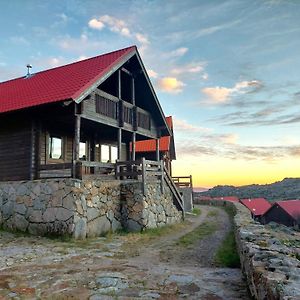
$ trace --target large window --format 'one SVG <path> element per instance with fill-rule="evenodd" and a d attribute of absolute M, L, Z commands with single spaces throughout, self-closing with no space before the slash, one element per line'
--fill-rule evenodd
<path fill-rule="evenodd" d="M 85 142 L 80 142 L 79 147 L 79 159 L 83 160 L 87 160 L 87 143 Z"/>
<path fill-rule="evenodd" d="M 49 138 L 49 158 L 52 159 L 62 159 L 63 147 L 62 139 L 61 137 L 53 136 L 50 135 Z"/>
<path fill-rule="evenodd" d="M 118 148 L 115 146 L 111 145 L 101 144 L 101 162 L 110 162 L 115 163 L 118 157 Z"/>

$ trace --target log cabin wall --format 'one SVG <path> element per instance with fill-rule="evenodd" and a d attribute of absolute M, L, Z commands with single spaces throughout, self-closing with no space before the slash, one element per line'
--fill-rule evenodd
<path fill-rule="evenodd" d="M 1 118 L 0 127 L 0 181 L 21 180 L 27 180 L 31 179 L 31 174 L 33 161 L 32 156 L 33 155 L 32 148 L 32 134 L 31 121 L 17 117 L 9 113 L 9 116 Z"/>

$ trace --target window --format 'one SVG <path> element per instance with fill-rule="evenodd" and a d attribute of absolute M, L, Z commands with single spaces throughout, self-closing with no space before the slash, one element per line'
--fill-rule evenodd
<path fill-rule="evenodd" d="M 102 144 L 101 147 L 101 162 L 108 162 L 115 163 L 118 157 L 118 149 L 117 147 L 112 145 L 108 145 Z"/>
<path fill-rule="evenodd" d="M 109 145 L 101 145 L 101 162 L 109 162 L 110 160 L 110 156 Z"/>
<path fill-rule="evenodd" d="M 49 158 L 52 159 L 62 159 L 62 138 L 53 136 L 49 136 Z"/>
<path fill-rule="evenodd" d="M 87 158 L 87 146 L 86 142 L 80 142 L 79 147 L 79 159 L 84 160 L 88 159 Z"/>
<path fill-rule="evenodd" d="M 115 146 L 111 146 L 111 155 L 110 159 L 111 157 L 110 161 L 114 163 L 115 163 L 118 158 L 118 148 Z"/>

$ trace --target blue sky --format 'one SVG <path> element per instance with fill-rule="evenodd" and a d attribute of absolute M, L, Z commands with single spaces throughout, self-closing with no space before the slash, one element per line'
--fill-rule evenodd
<path fill-rule="evenodd" d="M 300 90 L 300 1 L 295 0 L 245 1 L 241 0 L 213 1 L 60 1 L 0 0 L 0 82 L 26 73 L 26 63 L 32 63 L 34 72 L 132 45 L 137 45 L 165 113 L 174 117 L 177 160 L 174 165 L 175 175 L 193 174 L 197 186 L 211 186 L 217 184 L 242 184 L 256 182 L 268 182 L 286 177 L 296 177 L 300 168 L 299 116 Z"/>

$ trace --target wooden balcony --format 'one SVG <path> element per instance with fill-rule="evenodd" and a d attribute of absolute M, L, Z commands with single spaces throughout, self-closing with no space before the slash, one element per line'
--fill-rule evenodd
<path fill-rule="evenodd" d="M 143 109 L 123 100 L 121 100 L 116 97 L 101 90 L 97 89 L 94 93 L 90 101 L 86 101 L 83 105 L 83 114 L 82 116 L 89 119 L 96 120 L 115 127 L 121 127 L 128 130 L 132 131 L 151 132 L 152 128 L 152 122 L 150 113 Z"/>

